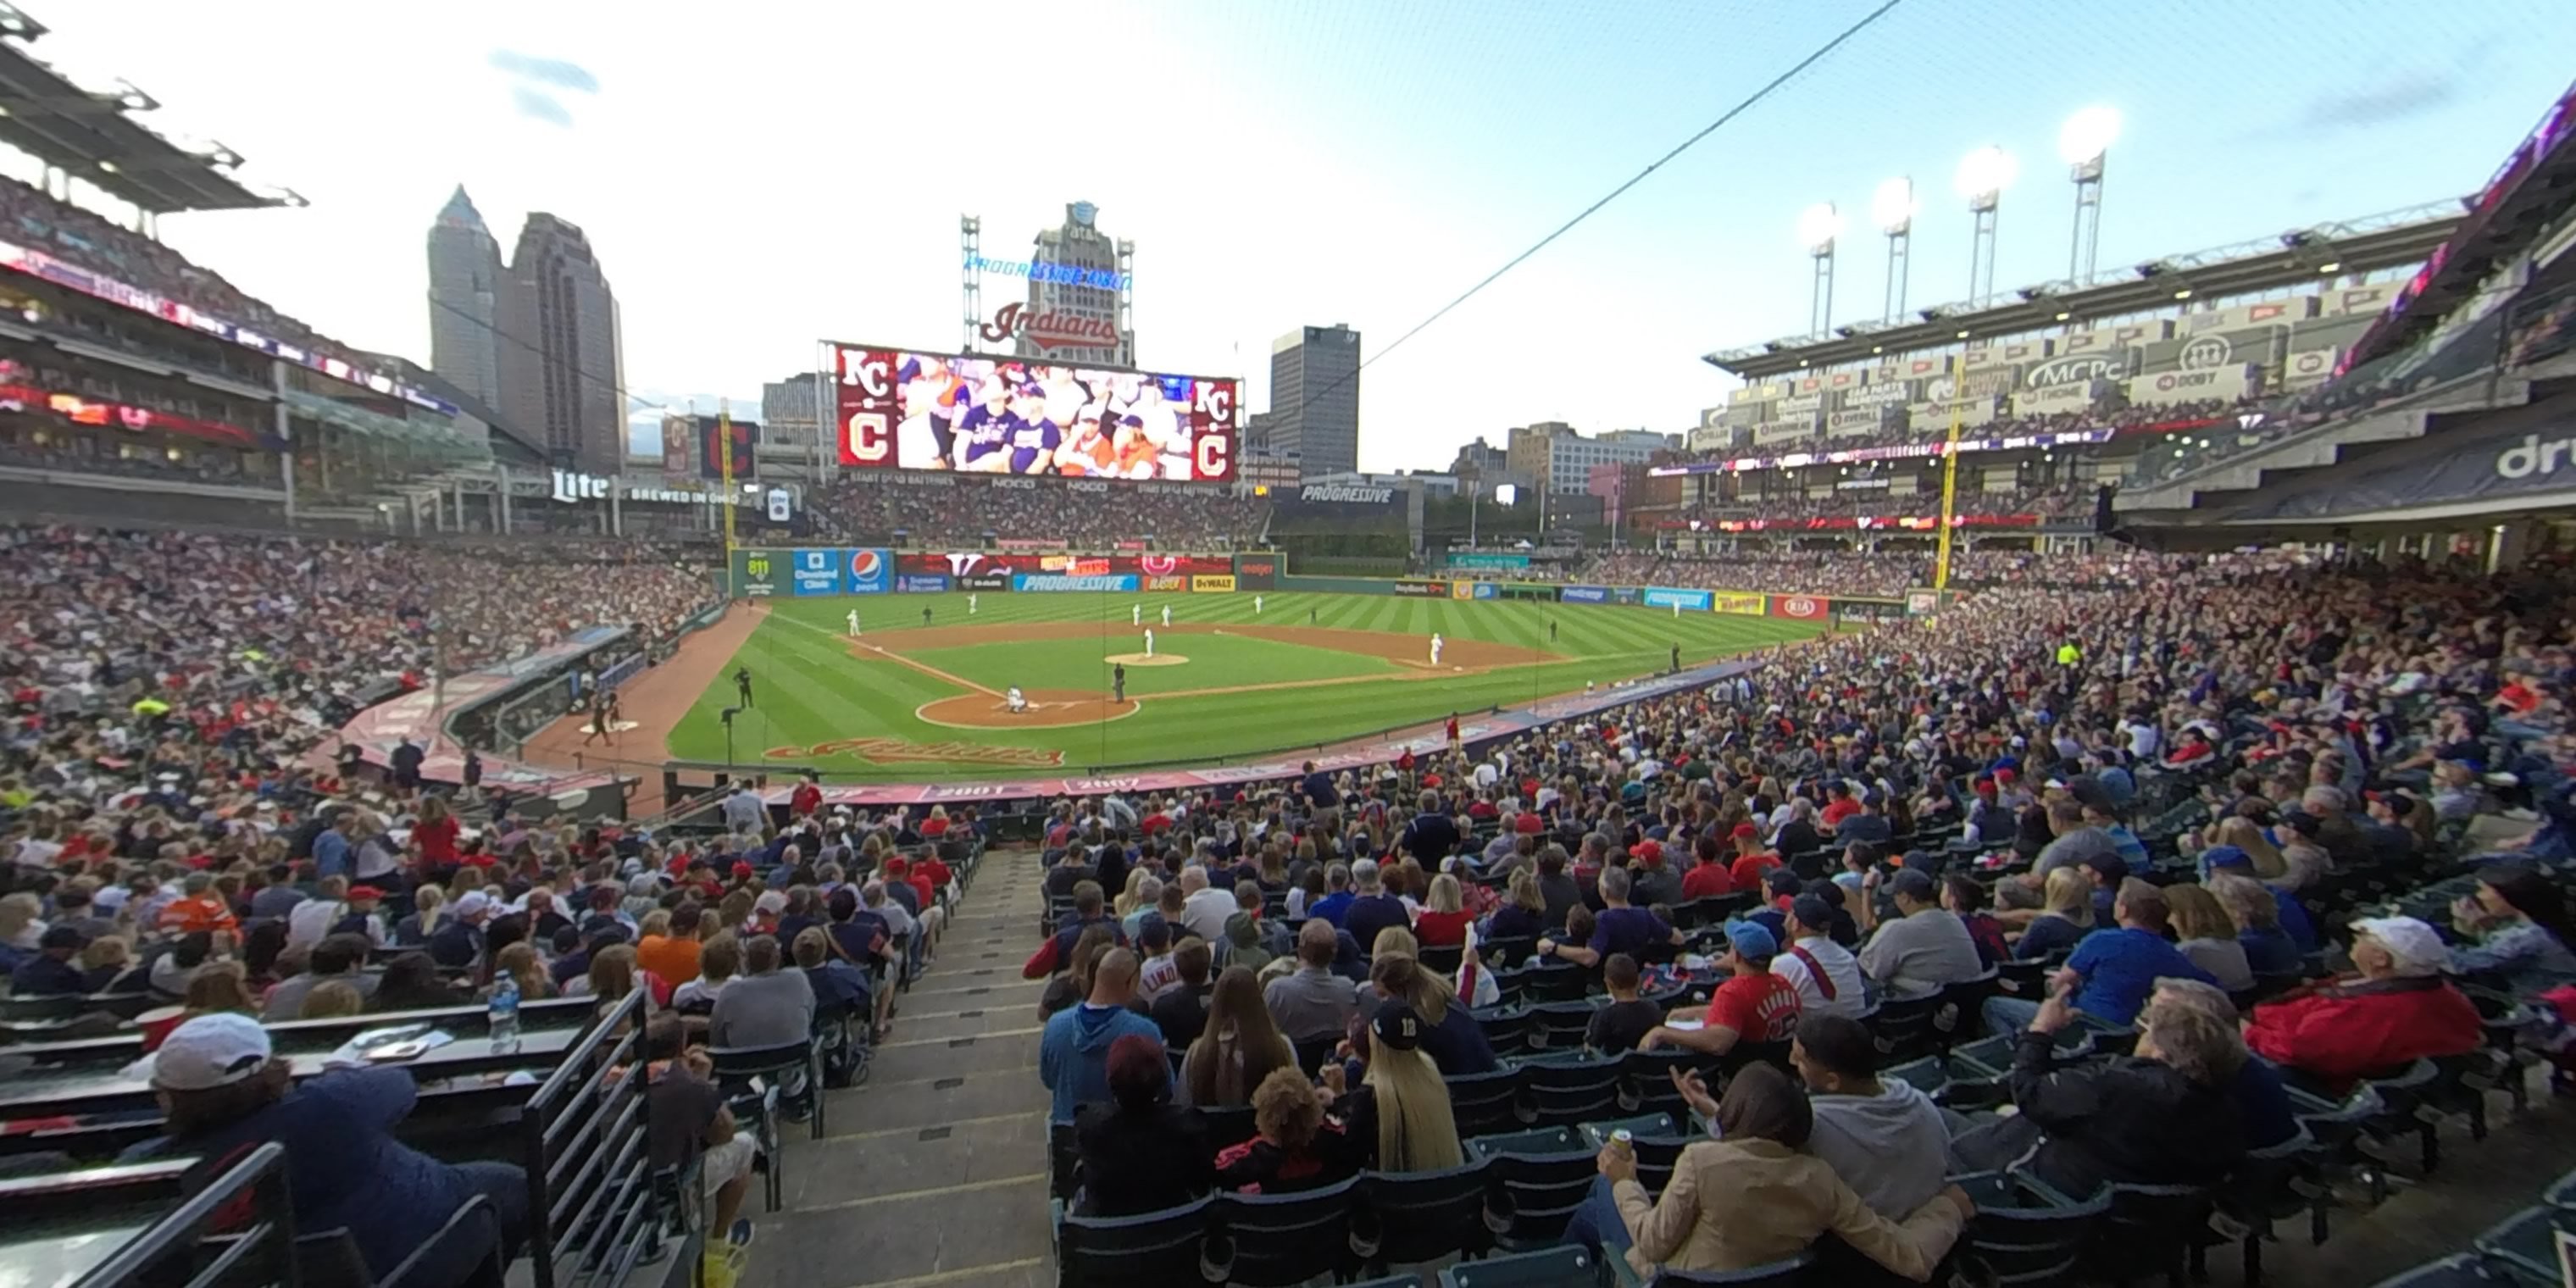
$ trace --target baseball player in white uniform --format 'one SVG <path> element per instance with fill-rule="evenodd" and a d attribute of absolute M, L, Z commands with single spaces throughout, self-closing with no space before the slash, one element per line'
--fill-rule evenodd
<path fill-rule="evenodd" d="M 1263 599 L 1262 595 L 1256 594 L 1255 601 L 1256 616 L 1262 613 Z"/>
<path fill-rule="evenodd" d="M 969 611 L 971 616 L 976 613 L 979 598 L 978 594 L 970 593 L 969 598 Z"/>
<path fill-rule="evenodd" d="M 1436 667 L 1438 665 L 1445 642 L 1440 634 L 1435 632 L 1431 638 L 1429 649 L 1430 664 Z"/>
<path fill-rule="evenodd" d="M 1161 624 L 1167 629 L 1171 624 L 1171 607 L 1167 604 L 1162 607 L 1161 612 Z"/>
<path fill-rule="evenodd" d="M 846 615 L 848 634 L 854 638 L 861 636 L 861 620 L 858 612 L 854 607 Z"/>
<path fill-rule="evenodd" d="M 1154 631 L 1147 627 L 1144 631 L 1144 654 L 1150 658 L 1154 653 Z"/>
<path fill-rule="evenodd" d="M 1018 686 L 1010 686 L 1006 694 L 1006 706 L 1009 713 L 1015 714 L 1026 713 L 1028 705 L 1023 692 Z"/>
<path fill-rule="evenodd" d="M 1141 626 L 1141 603 L 1131 605 L 1131 626 Z"/>

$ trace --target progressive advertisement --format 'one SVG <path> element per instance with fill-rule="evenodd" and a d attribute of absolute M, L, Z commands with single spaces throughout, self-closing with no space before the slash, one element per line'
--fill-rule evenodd
<path fill-rule="evenodd" d="M 1133 592 L 1139 589 L 1139 577 L 1131 574 L 1107 575 L 1070 574 L 1015 574 L 1010 578 L 1013 591 L 1025 592 Z"/>
<path fill-rule="evenodd" d="M 1558 597 L 1562 602 L 1600 604 L 1609 602 L 1611 595 L 1609 588 L 1592 586 L 1569 586 L 1560 587 Z"/>
<path fill-rule="evenodd" d="M 1239 391 L 1237 380 L 1051 363 L 1035 360 L 921 353 L 889 348 L 832 344 L 839 461 L 844 467 L 1220 483 L 1234 480 Z"/>
<path fill-rule="evenodd" d="M 1644 602 L 1648 607 L 1665 608 L 1677 608 L 1690 611 L 1708 611 L 1712 601 L 1712 593 L 1705 590 L 1662 588 L 1646 588 L 1644 592 Z"/>

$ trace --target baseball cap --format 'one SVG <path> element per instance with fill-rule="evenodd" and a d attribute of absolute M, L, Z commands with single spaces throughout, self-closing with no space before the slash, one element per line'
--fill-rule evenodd
<path fill-rule="evenodd" d="M 350 901 L 374 901 L 383 899 L 383 892 L 378 888 L 368 885 L 361 885 L 350 888 L 347 895 Z"/>
<path fill-rule="evenodd" d="M 1793 900 L 1790 911 L 1802 926 L 1820 930 L 1829 926 L 1832 918 L 1832 908 L 1821 895 L 1801 894 Z"/>
<path fill-rule="evenodd" d="M 1747 920 L 1730 922 L 1725 929 L 1730 946 L 1737 955 L 1748 959 L 1761 960 L 1775 956 L 1779 951 L 1776 937 L 1766 928 L 1759 923 Z"/>
<path fill-rule="evenodd" d="M 1905 896 L 1918 902 L 1929 902 L 1934 896 L 1936 884 L 1932 876 L 1922 869 L 1907 867 L 1898 871 L 1889 881 L 1891 893 Z"/>
<path fill-rule="evenodd" d="M 56 925 L 45 930 L 39 940 L 39 946 L 42 950 L 65 949 L 79 949 L 85 946 L 86 938 L 78 928 L 70 925 Z"/>
<path fill-rule="evenodd" d="M 1391 999 L 1380 1006 L 1372 1020 L 1371 1030 L 1375 1040 L 1394 1050 L 1410 1051 L 1418 1048 L 1423 1025 L 1421 1019 L 1409 1002 L 1399 999 Z"/>
<path fill-rule="evenodd" d="M 452 912 L 460 918 L 467 918 L 481 915 L 489 911 L 493 901 L 479 889 L 466 894 L 457 900 Z"/>
<path fill-rule="evenodd" d="M 1647 865 L 1658 865 L 1662 862 L 1664 854 L 1662 845 L 1656 840 L 1642 840 L 1633 852 L 1636 858 Z"/>
<path fill-rule="evenodd" d="M 174 1091 L 202 1091 L 233 1085 L 258 1073 L 270 1059 L 272 1048 L 268 1034 L 258 1020 L 235 1014 L 216 1012 L 192 1018 L 172 1031 L 152 1056 L 150 1080 L 154 1087 Z"/>
<path fill-rule="evenodd" d="M 2438 973 L 2449 963 L 2448 953 L 2438 933 L 2427 923 L 2414 917 L 2398 916 L 2383 918 L 2363 918 L 2350 923 L 2355 935 L 2365 935 L 2379 942 L 2394 957 L 2398 974 L 2408 976 L 2430 976 Z"/>
<path fill-rule="evenodd" d="M 2204 850 L 2199 857 L 2203 871 L 2214 871 L 2224 868 L 2252 868 L 2254 864 L 2249 854 L 2239 847 L 2231 845 L 2217 845 Z"/>
<path fill-rule="evenodd" d="M 760 895 L 754 905 L 756 910 L 763 913 L 776 913 L 784 911 L 788 903 L 787 895 L 783 891 L 771 890 Z"/>
<path fill-rule="evenodd" d="M 1758 829 L 1752 822 L 1743 822 L 1736 824 L 1729 835 L 1734 839 L 1758 838 Z"/>

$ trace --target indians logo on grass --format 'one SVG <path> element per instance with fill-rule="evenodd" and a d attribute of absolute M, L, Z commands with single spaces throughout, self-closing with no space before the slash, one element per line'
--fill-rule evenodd
<path fill-rule="evenodd" d="M 1064 762 L 1061 750 L 992 746 L 960 742 L 919 743 L 887 736 L 827 741 L 807 747 L 789 746 L 770 749 L 763 754 L 769 759 L 790 760 L 845 755 L 879 763 L 953 763 L 1033 767 L 1056 766 Z"/>

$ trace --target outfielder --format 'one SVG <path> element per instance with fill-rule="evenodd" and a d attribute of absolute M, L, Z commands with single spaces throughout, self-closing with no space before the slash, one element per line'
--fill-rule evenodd
<path fill-rule="evenodd" d="M 1144 631 L 1144 654 L 1149 657 L 1154 655 L 1154 631 L 1147 627 Z"/>
<path fill-rule="evenodd" d="M 846 615 L 848 634 L 854 638 L 861 636 L 861 620 L 858 612 L 854 607 Z"/>
<path fill-rule="evenodd" d="M 1167 604 L 1161 608 L 1161 624 L 1167 629 L 1171 624 L 1171 607 Z"/>
<path fill-rule="evenodd" d="M 970 616 L 976 615 L 979 596 L 971 592 L 969 598 L 969 608 Z"/>
<path fill-rule="evenodd" d="M 1439 663 L 1445 641 L 1436 631 L 1431 638 L 1429 648 L 1430 664 L 1436 667 Z"/>
<path fill-rule="evenodd" d="M 1255 603 L 1256 615 L 1260 615 L 1262 611 L 1263 599 L 1262 595 L 1256 594 Z"/>

